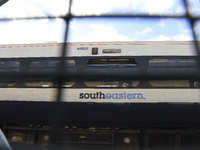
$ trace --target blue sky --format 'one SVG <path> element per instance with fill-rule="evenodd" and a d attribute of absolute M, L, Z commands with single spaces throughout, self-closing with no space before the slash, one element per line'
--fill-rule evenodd
<path fill-rule="evenodd" d="M 152 19 L 132 18 L 134 19 L 126 18 L 74 18 L 70 20 L 69 29 L 68 42 L 85 42 L 108 41 L 188 41 L 193 40 L 191 30 L 189 25 L 187 19 Z M 165 15 L 182 15 L 186 13 L 186 11 L 181 0 L 73 0 L 71 12 L 74 15 L 89 15 L 96 14 L 94 15 L 109 14 L 137 14 L 141 13 L 150 15 L 154 14 Z M 38 20 L 34 19 L 30 20 L 20 20 L 0 21 L 0 44 L 13 44 L 32 43 L 55 42 L 63 42 L 64 36 L 64 32 L 66 25 L 63 19 L 55 18 L 57 19 L 42 19 Z M 0 8 L 0 18 L 6 18 L 44 16 L 56 16 L 65 15 L 68 10 L 68 0 L 56 0 L 56 4 L 53 0 L 10 0 Z M 189 10 L 194 17 L 200 17 L 200 0 L 187 0 L 190 5 Z M 198 33 L 198 37 L 200 37 L 200 21 L 194 26 Z"/>
<path fill-rule="evenodd" d="M 127 18 L 125 19 L 112 19 L 111 23 L 109 18 L 107 19 L 92 19 L 94 20 L 86 19 L 75 19 L 71 21 L 70 26 L 72 26 L 70 31 L 69 38 L 70 41 L 88 41 L 90 40 L 95 41 L 99 41 L 103 40 L 107 41 L 112 40 L 117 41 L 115 40 L 129 41 L 133 40 L 134 41 L 148 41 L 157 40 L 164 41 L 192 40 L 192 33 L 190 30 L 190 28 L 186 19 L 145 19 L 138 18 L 132 19 Z M 76 36 L 79 35 L 81 36 Z"/>

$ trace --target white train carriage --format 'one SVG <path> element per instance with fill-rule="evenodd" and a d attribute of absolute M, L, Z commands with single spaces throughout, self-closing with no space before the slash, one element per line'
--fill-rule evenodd
<path fill-rule="evenodd" d="M 60 76 L 63 80 L 62 85 L 62 102 L 119 103 L 200 103 L 199 76 L 199 70 L 198 53 L 193 42 L 146 42 L 119 42 L 79 43 L 68 43 L 66 49 L 66 56 L 61 59 L 63 44 L 57 43 L 10 45 L 0 45 L 0 71 L 2 74 L 0 84 L 1 101 L 22 101 L 53 102 L 57 100 L 57 89 L 59 82 L 57 78 L 61 63 L 63 61 L 62 75 Z M 30 75 L 22 78 L 19 75 Z"/>

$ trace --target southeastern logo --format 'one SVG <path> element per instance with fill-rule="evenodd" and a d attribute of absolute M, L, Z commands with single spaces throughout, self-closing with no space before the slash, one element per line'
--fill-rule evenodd
<path fill-rule="evenodd" d="M 98 92 L 94 93 L 79 93 L 79 99 L 145 99 L 145 98 L 142 93 L 129 93 L 125 92 L 119 93 L 109 93 Z"/>

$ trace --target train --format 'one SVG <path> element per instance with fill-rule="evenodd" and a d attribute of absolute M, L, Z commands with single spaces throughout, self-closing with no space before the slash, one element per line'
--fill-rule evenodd
<path fill-rule="evenodd" d="M 62 89 L 63 95 L 61 101 L 65 102 L 118 103 L 199 103 L 199 62 L 194 42 L 129 42 L 117 43 L 71 43 L 67 44 L 66 56 L 61 59 L 63 44 L 49 44 L 15 45 L 4 45 L 0 46 L 0 67 L 2 75 L 1 78 L 0 89 L 3 94 L 0 98 L 1 101 L 5 100 L 10 101 L 27 101 L 50 102 L 56 101 L 56 89 L 59 85 L 58 78 L 62 78 Z M 20 74 L 27 74 L 27 77 L 19 78 Z M 63 63 L 62 73 L 59 71 L 62 61 Z M 58 71 L 62 76 L 56 74 Z M 161 77 L 166 79 L 161 79 Z"/>
<path fill-rule="evenodd" d="M 31 146 L 35 144 L 38 149 L 45 149 L 50 137 L 50 129 L 54 126 L 58 126 L 62 131 L 59 143 L 66 145 L 64 149 L 69 147 L 72 149 L 83 144 L 89 144 L 93 148 L 97 145 L 103 145 L 102 149 L 114 147 L 119 147 L 127 149 L 132 148 L 138 150 L 142 148 L 147 149 L 152 148 L 152 142 L 157 146 L 161 137 L 166 137 L 159 143 L 166 144 L 164 141 L 169 140 L 168 146 L 175 147 L 180 147 L 190 136 L 195 135 L 193 142 L 200 137 L 199 133 L 200 101 L 200 67 L 198 46 L 200 42 L 186 41 L 139 41 L 135 42 L 91 42 L 69 43 L 50 43 L 22 44 L 0 45 L 0 111 L 2 115 L 0 117 L 0 125 L 9 140 L 15 146 L 19 144 Z"/>

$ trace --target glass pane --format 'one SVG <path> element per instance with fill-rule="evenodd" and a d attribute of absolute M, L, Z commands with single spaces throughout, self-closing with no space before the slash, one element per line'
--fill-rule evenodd
<path fill-rule="evenodd" d="M 19 0 L 15 1 L 11 0 L 1 6 L 0 13 L 0 18 L 9 18 L 24 17 L 22 18 L 30 17 L 34 17 L 38 16 L 39 17 L 58 16 L 66 15 L 68 11 L 69 5 L 69 0 L 55 0 L 57 1 L 49 0 Z"/>
<path fill-rule="evenodd" d="M 21 20 L 14 20 L 4 21 L 0 21 L 0 40 L 1 38 L 0 44 L 30 44 L 28 45 L 35 43 L 56 43 L 63 42 L 64 38 L 65 24 L 64 20 L 60 19 L 33 19 L 25 20 L 27 19 Z M 62 52 L 58 51 L 58 55 Z"/>
<path fill-rule="evenodd" d="M 149 0 L 100 0 L 73 0 L 72 7 L 72 13 L 75 15 L 91 15 L 96 14 L 94 15 L 109 14 L 151 14 L 149 15 L 156 14 L 184 14 L 185 12 L 184 6 L 182 4 L 182 0 L 170 0 L 166 1 L 154 0 L 149 1 Z"/>
<path fill-rule="evenodd" d="M 75 18 L 70 20 L 69 25 L 68 42 L 91 42 L 114 41 L 189 41 L 193 40 L 192 31 L 191 31 L 189 23 L 187 19 L 172 19 L 156 18 L 158 19 L 148 18 L 145 19 L 143 18 L 90 18 Z"/>
<path fill-rule="evenodd" d="M 34 87 L 55 87 L 53 80 L 54 79 L 48 78 L 28 78 L 30 79 L 26 79 L 25 83 L 27 86 Z"/>
<path fill-rule="evenodd" d="M 200 1 L 198 0 L 187 0 L 189 5 L 189 11 L 191 14 L 192 15 L 198 17 L 200 17 L 200 8 L 199 10 L 200 6 Z"/>
<path fill-rule="evenodd" d="M 191 85 L 190 86 L 190 81 L 188 80 L 152 80 L 150 81 L 149 81 L 152 86 L 155 87 L 190 87 Z"/>
<path fill-rule="evenodd" d="M 30 78 L 25 80 L 25 82 L 26 86 L 31 87 L 41 87 L 45 88 L 52 87 L 58 87 L 59 85 L 58 80 L 52 79 L 54 78 L 47 77 L 45 78 Z M 63 81 L 62 87 L 72 87 L 75 83 L 75 79 L 66 79 L 65 81 L 64 79 L 64 83 Z"/>
<path fill-rule="evenodd" d="M 17 61 L 0 61 L 0 72 L 2 76 L 0 76 L 0 87 L 5 86 L 5 87 L 10 86 L 14 86 L 17 81 L 17 78 L 15 77 L 10 77 L 6 76 L 6 74 L 15 75 L 19 72 L 19 67 L 20 63 Z"/>
<path fill-rule="evenodd" d="M 99 79 L 93 80 L 95 79 L 91 80 L 93 79 L 86 79 L 85 82 L 86 86 L 91 87 L 125 87 L 123 88 L 135 87 L 139 85 L 139 81 L 123 80 L 111 80 Z"/>
<path fill-rule="evenodd" d="M 33 70 L 34 71 L 38 71 L 36 70 L 41 71 L 49 70 L 55 71 L 55 69 L 59 69 L 58 68 L 61 64 L 62 61 L 60 60 L 37 60 L 39 61 L 35 61 L 31 62 L 29 71 Z M 66 67 L 75 67 L 75 61 L 73 60 L 65 60 L 64 65 Z"/>
<path fill-rule="evenodd" d="M 116 67 L 132 67 L 137 66 L 137 64 L 135 60 L 133 59 L 91 59 L 87 62 L 87 66 L 94 66 L 98 67 L 105 66 L 110 67 L 108 66 L 113 67 L 111 66 Z"/>
<path fill-rule="evenodd" d="M 46 75 L 47 75 L 47 77 L 33 78 L 27 78 L 25 82 L 27 86 L 36 87 L 58 87 L 59 81 L 56 79 L 52 77 L 48 77 L 49 74 L 52 74 L 57 72 L 61 64 L 61 60 L 40 60 L 36 61 L 31 62 L 31 63 L 28 70 L 29 74 L 30 73 L 36 74 L 34 73 L 42 73 Z M 72 76 L 76 74 L 75 61 L 73 60 L 65 60 L 64 65 L 65 69 L 64 72 L 66 72 L 70 75 L 72 75 Z M 66 87 L 70 87 L 75 83 L 75 79 L 67 79 L 62 83 L 65 83 L 61 86 Z"/>
<path fill-rule="evenodd" d="M 197 61 L 194 59 L 177 59 L 173 58 L 175 59 L 153 59 L 149 61 L 149 67 L 185 67 L 183 68 L 192 67 L 197 67 L 199 66 Z"/>

